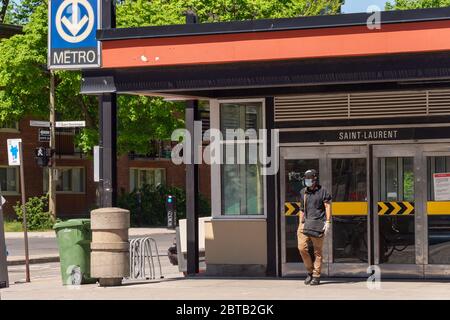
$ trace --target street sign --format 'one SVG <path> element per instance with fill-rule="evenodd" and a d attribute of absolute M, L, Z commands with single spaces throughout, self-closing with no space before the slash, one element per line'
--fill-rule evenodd
<path fill-rule="evenodd" d="M 74 69 L 100 67 L 100 45 L 96 38 L 96 32 L 100 24 L 100 0 L 50 0 L 49 9 L 49 14 L 48 65 L 49 69 Z"/>
<path fill-rule="evenodd" d="M 35 127 L 50 127 L 50 122 L 48 121 L 42 121 L 30 120 L 30 126 Z"/>
<path fill-rule="evenodd" d="M 8 162 L 10 166 L 20 166 L 21 162 L 20 149 L 19 143 L 21 143 L 21 139 L 8 139 L 7 142 Z"/>
<path fill-rule="evenodd" d="M 56 121 L 55 126 L 57 128 L 62 128 L 81 127 L 85 127 L 85 121 Z M 44 127 L 42 128 L 50 127 L 50 122 L 46 121 L 39 121 L 31 120 L 30 122 L 30 126 L 35 127 Z"/>
<path fill-rule="evenodd" d="M 93 150 L 93 154 L 94 172 L 94 182 L 99 182 L 100 180 L 100 147 L 98 146 L 94 146 Z"/>
<path fill-rule="evenodd" d="M 85 127 L 85 121 L 57 121 L 56 124 L 56 128 L 66 128 L 81 127 Z"/>
<path fill-rule="evenodd" d="M 39 136 L 38 141 L 41 142 L 49 142 L 50 140 L 50 130 L 48 129 L 44 129 L 40 128 L 39 131 Z"/>

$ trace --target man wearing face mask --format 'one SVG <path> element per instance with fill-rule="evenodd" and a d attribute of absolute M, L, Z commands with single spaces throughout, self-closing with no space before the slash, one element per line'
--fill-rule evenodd
<path fill-rule="evenodd" d="M 304 180 L 306 187 L 300 191 L 300 200 L 302 211 L 300 211 L 300 221 L 297 233 L 298 241 L 298 247 L 308 274 L 305 280 L 305 285 L 320 285 L 320 279 L 322 260 L 322 252 L 324 240 L 331 226 L 331 196 L 326 189 L 319 184 L 317 171 L 313 169 L 306 171 Z M 312 242 L 315 257 L 314 264 L 308 250 L 308 242 Z"/>

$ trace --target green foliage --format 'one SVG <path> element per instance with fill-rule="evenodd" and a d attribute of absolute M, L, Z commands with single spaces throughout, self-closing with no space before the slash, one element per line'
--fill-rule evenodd
<path fill-rule="evenodd" d="M 41 197 L 35 197 L 29 198 L 25 205 L 26 210 L 27 226 L 30 231 L 45 230 L 51 229 L 55 222 L 50 212 L 45 210 L 48 208 L 48 198 L 46 195 Z M 22 206 L 20 202 L 17 202 L 16 206 L 13 207 L 18 217 L 18 221 L 22 221 L 23 215 Z"/>
<path fill-rule="evenodd" d="M 175 196 L 176 200 L 177 215 L 177 219 L 184 219 L 186 216 L 186 198 L 184 189 L 176 187 L 169 187 L 161 185 L 154 187 L 145 184 L 140 190 L 136 190 L 130 193 L 125 193 L 120 196 L 118 200 L 119 207 L 130 210 L 132 226 L 139 226 L 143 225 L 148 226 L 167 226 L 167 216 L 165 204 L 166 198 L 168 194 Z M 199 197 L 199 216 L 202 217 L 211 215 L 210 205 L 208 200 L 200 194 Z M 138 192 L 141 196 L 141 206 L 138 202 Z"/>
<path fill-rule="evenodd" d="M 155 25 L 178 24 L 185 23 L 184 12 L 190 9 L 194 10 L 198 15 L 201 22 L 209 22 L 253 19 L 290 17 L 316 15 L 325 13 L 330 14 L 339 12 L 343 0 L 316 0 L 312 1 L 306 0 L 224 0 L 220 1 L 214 0 L 155 0 L 151 1 L 139 0 L 125 0 L 117 7 L 117 23 L 119 27 L 134 27 Z"/>
<path fill-rule="evenodd" d="M 44 0 L 10 0 L 10 1 L 6 18 L 7 19 L 6 23 L 17 25 L 24 25 L 29 22 L 29 20 L 32 14 L 38 6 L 45 2 Z"/>
<path fill-rule="evenodd" d="M 23 231 L 22 223 L 18 221 L 5 221 L 4 224 L 4 231 L 7 232 L 19 232 Z"/>
<path fill-rule="evenodd" d="M 25 24 L 22 34 L 0 41 L 0 121 L 15 121 L 26 115 L 32 116 L 38 119 L 48 119 L 49 109 L 49 73 L 46 67 L 47 59 L 47 18 L 48 2 L 43 0 L 24 0 L 20 2 L 14 2 L 9 16 L 12 23 Z M 306 15 L 317 15 L 325 12 L 331 14 L 339 11 L 342 0 L 225 0 L 221 1 L 209 0 L 151 0 L 124 0 L 117 4 L 117 27 L 133 27 L 151 25 L 179 24 L 185 21 L 183 13 L 190 8 L 198 13 L 201 22 L 223 21 L 266 18 L 291 17 Z M 183 126 L 183 104 L 164 101 L 160 98 L 129 96 L 120 96 L 118 100 L 118 149 L 120 153 L 134 152 L 144 154 L 151 152 L 149 140 L 164 140 L 169 138 L 172 131 Z M 56 110 L 61 120 L 86 120 L 87 128 L 81 131 L 75 140 L 82 151 L 89 152 L 98 141 L 98 106 L 97 97 L 80 95 L 81 73 L 76 71 L 55 71 L 56 87 Z"/>
<path fill-rule="evenodd" d="M 118 97 L 118 103 L 120 107 L 118 111 L 118 117 L 120 120 L 118 126 L 118 149 L 121 154 L 131 151 L 142 154 L 146 154 L 150 152 L 149 138 L 164 140 L 170 139 L 173 130 L 184 126 L 184 103 L 176 102 L 169 102 L 165 101 L 160 98 L 154 98 L 143 96 L 131 96 L 123 95 Z"/>
<path fill-rule="evenodd" d="M 391 10 L 417 9 L 422 8 L 433 8 L 450 6 L 450 0 L 392 0 L 386 4 L 386 9 Z"/>

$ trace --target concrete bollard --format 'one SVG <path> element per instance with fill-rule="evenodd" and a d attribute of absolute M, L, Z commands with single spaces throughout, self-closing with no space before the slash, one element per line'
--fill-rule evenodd
<path fill-rule="evenodd" d="M 130 225 L 130 214 L 128 210 L 117 208 L 102 208 L 91 211 L 91 226 L 92 232 L 91 255 L 91 277 L 99 279 L 100 286 L 114 286 L 121 285 L 123 277 L 129 277 L 129 253 L 128 232 Z"/>

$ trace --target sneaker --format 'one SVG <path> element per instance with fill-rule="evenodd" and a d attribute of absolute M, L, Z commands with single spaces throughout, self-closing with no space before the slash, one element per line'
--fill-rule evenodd
<path fill-rule="evenodd" d="M 318 277 L 313 277 L 311 281 L 310 280 L 310 285 L 312 286 L 319 285 L 320 283 L 320 278 Z"/>
<path fill-rule="evenodd" d="M 305 285 L 309 285 L 313 279 L 312 274 L 308 274 L 304 282 Z"/>

